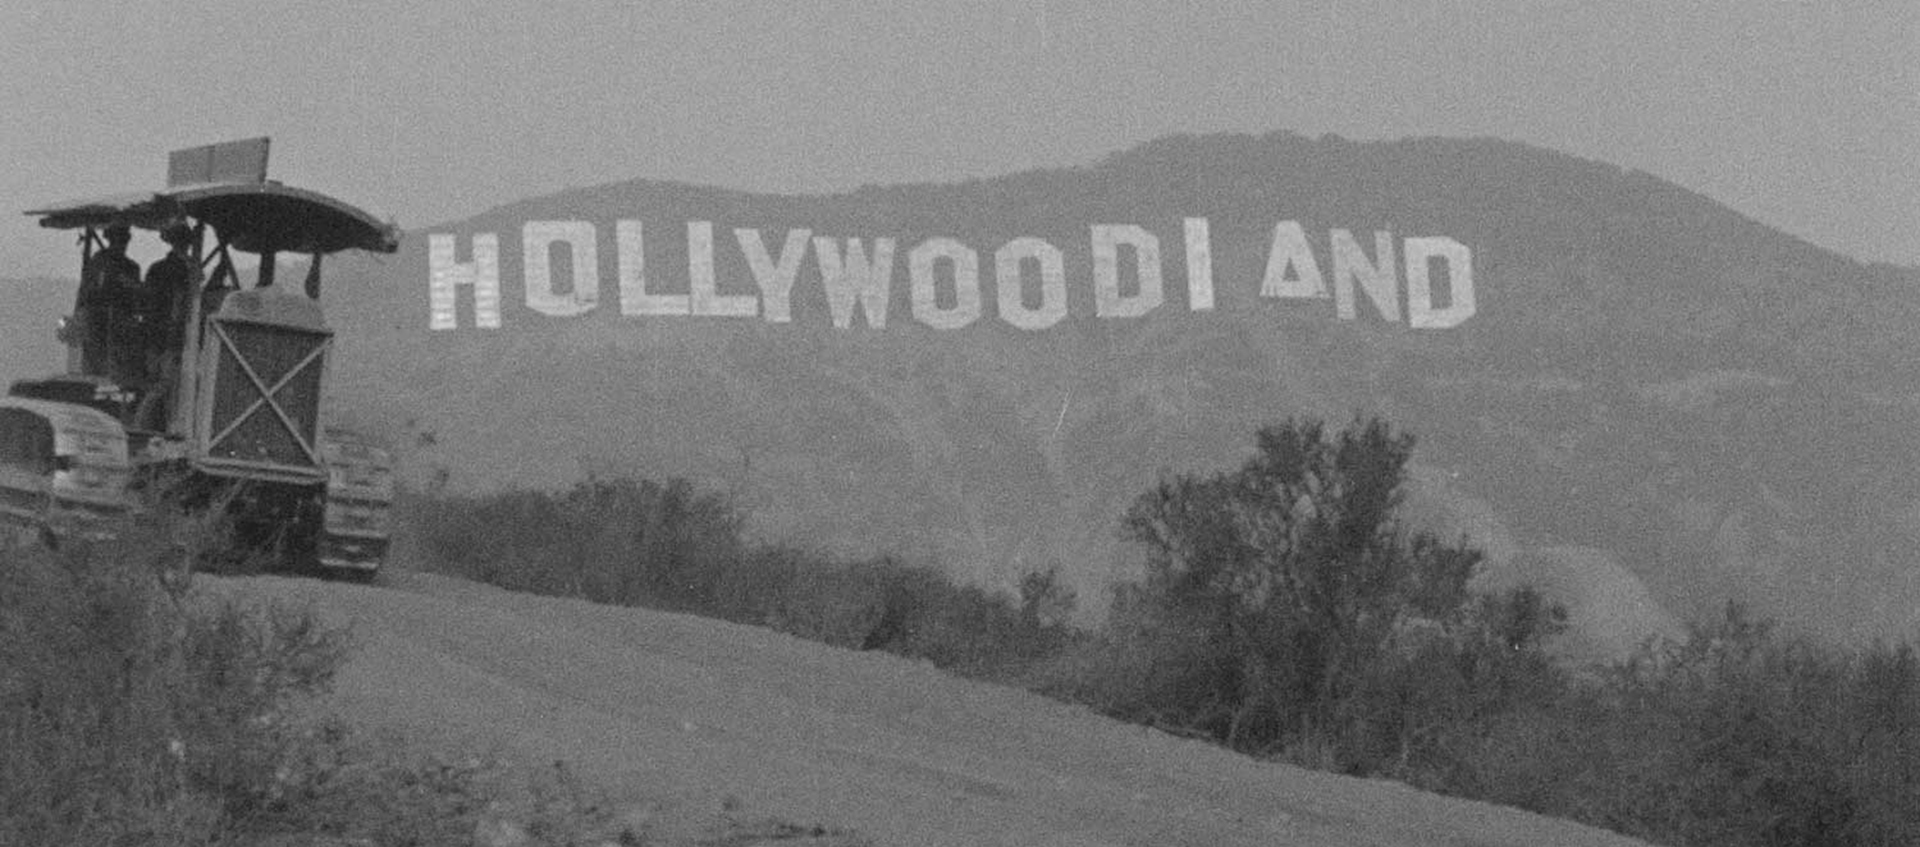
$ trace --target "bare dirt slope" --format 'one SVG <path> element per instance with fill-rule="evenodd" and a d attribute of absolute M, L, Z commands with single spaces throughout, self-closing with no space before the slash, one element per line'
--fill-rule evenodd
<path fill-rule="evenodd" d="M 1389 783 L 1343 778 L 1249 760 L 1207 745 L 1116 722 L 1024 692 L 955 679 L 925 665 L 882 654 L 851 652 L 709 619 L 517 594 L 439 576 L 397 572 L 383 588 L 268 577 L 202 580 L 206 591 L 313 606 L 328 621 L 352 625 L 358 649 L 326 703 L 369 727 L 399 729 L 414 737 L 477 744 L 535 763 L 563 760 L 622 804 L 719 805 L 729 795 L 750 811 L 798 822 L 852 828 L 879 844 L 1030 847 L 1104 845 L 1227 847 L 1242 845 L 1624 846 L 1639 841 L 1514 810 L 1434 796 Z"/>

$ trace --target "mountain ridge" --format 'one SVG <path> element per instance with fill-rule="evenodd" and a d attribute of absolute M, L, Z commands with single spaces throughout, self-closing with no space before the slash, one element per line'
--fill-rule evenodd
<path fill-rule="evenodd" d="M 1604 579 L 1560 579 L 1577 611 L 1593 620 L 1642 620 L 1651 632 L 1740 598 L 1799 627 L 1847 640 L 1919 632 L 1920 485 L 1904 478 L 1920 451 L 1906 443 L 1920 413 L 1920 269 L 1865 264 L 1817 247 L 1651 175 L 1512 142 L 1423 138 L 1376 142 L 1275 133 L 1163 137 L 1079 167 L 792 197 L 636 179 L 530 198 L 409 233 L 398 256 L 330 259 L 329 312 L 337 333 L 336 392 L 348 410 L 404 447 L 416 485 L 443 471 L 454 490 L 563 486 L 590 473 L 688 477 L 733 494 L 762 536 L 854 555 L 887 552 L 937 563 L 984 584 L 1010 587 L 1022 572 L 1059 564 L 1090 606 L 1133 566 L 1115 526 L 1129 499 L 1166 473 L 1223 471 L 1244 458 L 1255 427 L 1293 416 L 1381 415 L 1421 438 L 1409 525 L 1467 534 L 1491 552 L 1490 575 L 1603 569 Z M 706 222 L 716 296 L 753 296 L 759 276 L 729 230 L 756 229 L 770 266 L 782 257 L 781 233 L 803 228 L 838 251 L 895 240 L 884 329 L 853 305 L 841 330 L 814 240 L 792 267 L 789 321 L 728 317 L 623 313 L 617 221 L 640 221 L 649 294 L 691 296 L 696 222 Z M 1350 320 L 1331 298 L 1279 299 L 1260 295 L 1277 227 L 1293 221 L 1331 289 L 1335 230 L 1345 231 L 1369 263 L 1381 255 L 1372 233 L 1452 239 L 1470 249 L 1476 312 L 1450 329 L 1409 328 L 1406 269 L 1390 261 L 1395 321 L 1356 283 Z M 1090 226 L 1132 225 L 1156 238 L 1165 300 L 1143 317 L 1099 317 Z M 927 325 L 912 304 L 910 251 L 941 238 L 977 256 L 980 305 L 970 324 L 948 331 Z M 997 299 L 996 250 L 1025 237 L 1058 249 L 1064 316 L 1042 330 L 1010 326 Z M 501 327 L 475 329 L 471 286 L 456 291 L 457 330 L 429 330 L 432 240 L 451 236 L 455 263 L 469 263 L 479 233 L 497 236 Z M 583 313 L 561 318 L 528 308 L 520 243 L 529 221 L 578 222 L 595 236 L 599 299 L 578 298 L 565 240 L 550 246 L 551 302 Z M 1206 220 L 1215 308 L 1195 311 L 1184 220 Z M 934 273 L 933 311 L 960 309 L 952 265 Z M 1118 292 L 1139 294 L 1138 252 L 1120 251 Z M 1437 308 L 1453 302 L 1451 265 L 1435 280 Z M 1046 307 L 1041 294 L 1027 277 L 1016 311 Z M 1592 632 L 1591 644 L 1623 644 L 1621 632 Z"/>
<path fill-rule="evenodd" d="M 414 394 L 406 420 L 436 442 L 416 458 L 453 471 L 455 484 L 561 486 L 585 469 L 693 477 L 734 492 L 769 536 L 858 553 L 891 552 L 934 560 L 989 584 L 1010 585 L 1020 570 L 1062 564 L 1089 599 L 1130 567 L 1113 527 L 1126 503 L 1160 474 L 1224 469 L 1243 458 L 1254 427 L 1295 415 L 1380 414 L 1421 437 L 1426 499 L 1489 502 L 1518 554 L 1578 549 L 1609 555 L 1680 617 L 1713 610 L 1730 595 L 1829 635 L 1893 634 L 1920 625 L 1887 597 L 1920 599 L 1902 545 L 1920 540 L 1920 489 L 1892 471 L 1920 455 L 1902 442 L 1920 386 L 1916 271 L 1863 264 L 1780 232 L 1665 180 L 1540 148 L 1488 140 L 1363 142 L 1274 134 L 1165 137 L 1076 168 L 788 197 L 637 179 L 528 199 L 413 233 L 399 256 L 335 289 L 345 391 L 376 405 Z M 835 328 L 812 250 L 794 272 L 790 321 L 620 314 L 613 233 L 620 218 L 643 222 L 649 286 L 686 293 L 689 254 L 677 227 L 711 220 L 718 294 L 749 295 L 755 278 L 728 238 L 728 228 L 754 228 L 774 257 L 783 231 L 897 242 L 886 326 Z M 1415 329 L 1385 318 L 1360 291 L 1352 320 L 1339 319 L 1327 298 L 1281 301 L 1260 296 L 1273 227 L 1296 221 L 1329 283 L 1330 232 L 1343 228 L 1373 257 L 1370 232 L 1453 238 L 1470 248 L 1478 312 L 1451 329 Z M 600 301 L 589 314 L 555 318 L 526 309 L 515 230 L 546 220 L 587 222 L 599 234 Z M 461 252 L 483 231 L 500 238 L 501 329 L 427 330 L 425 241 L 450 234 Z M 1158 237 L 1165 303 L 1144 318 L 1095 318 L 1088 226 L 1135 224 Z M 1045 330 L 1021 331 L 995 319 L 990 250 L 1021 237 L 1045 239 L 1061 252 L 1067 315 Z M 942 237 L 980 253 L 980 317 L 958 331 L 916 323 L 909 306 L 908 247 Z M 1208 221 L 1216 308 L 1190 310 L 1180 221 Z M 1449 532 L 1462 508 L 1437 504 L 1415 509 Z"/>

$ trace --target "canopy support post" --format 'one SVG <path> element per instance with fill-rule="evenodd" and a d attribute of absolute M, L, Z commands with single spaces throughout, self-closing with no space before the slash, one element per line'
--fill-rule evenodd
<path fill-rule="evenodd" d="M 320 297 L 321 279 L 321 270 L 323 254 L 315 253 L 310 256 L 311 260 L 304 285 L 306 295 L 310 298 L 317 301 Z"/>

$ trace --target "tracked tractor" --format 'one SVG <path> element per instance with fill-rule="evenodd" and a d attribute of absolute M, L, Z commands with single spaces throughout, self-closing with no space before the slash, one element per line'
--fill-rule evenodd
<path fill-rule="evenodd" d="M 388 549 L 394 470 L 390 452 L 368 436 L 329 425 L 325 384 L 333 337 L 319 304 L 322 258 L 346 250 L 393 253 L 399 230 L 338 199 L 266 179 L 267 138 L 178 150 L 170 156 L 166 188 L 34 208 L 41 226 L 78 233 L 83 275 L 74 314 L 62 320 L 58 335 L 68 346 L 67 373 L 13 383 L 0 401 L 0 521 L 49 541 L 109 533 L 119 514 L 161 500 L 188 513 L 205 512 L 225 523 L 235 550 L 284 570 L 372 577 Z M 119 252 L 132 232 L 163 232 L 174 254 L 169 282 L 127 277 L 132 263 Z M 306 257 L 305 280 L 294 287 L 276 284 L 284 257 Z M 235 254 L 256 256 L 251 274 Z"/>

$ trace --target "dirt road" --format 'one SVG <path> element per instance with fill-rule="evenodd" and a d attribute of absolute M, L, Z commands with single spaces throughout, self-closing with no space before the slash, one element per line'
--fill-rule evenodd
<path fill-rule="evenodd" d="M 1024 692 L 952 678 L 926 665 L 886 655 L 838 650 L 764 630 L 687 616 L 514 594 L 454 579 L 399 571 L 381 588 L 269 577 L 202 580 L 210 591 L 313 605 L 328 621 L 352 625 L 357 649 L 326 704 L 371 727 L 394 727 L 416 737 L 492 746 L 531 763 L 564 760 L 620 803 L 712 809 L 731 796 L 745 809 L 793 821 L 851 828 L 884 845 L 975 847 L 1184 847 L 1384 845 L 1466 847 L 1624 847 L 1642 842 L 1523 812 L 1429 795 L 1391 783 L 1349 779 L 1248 760 L 1213 747 L 1117 722 Z"/>

